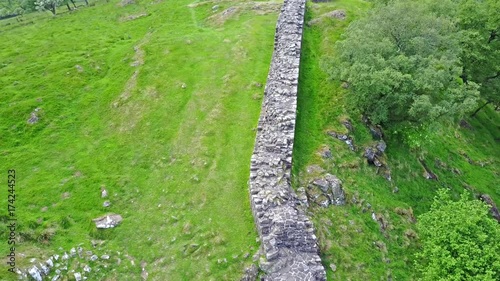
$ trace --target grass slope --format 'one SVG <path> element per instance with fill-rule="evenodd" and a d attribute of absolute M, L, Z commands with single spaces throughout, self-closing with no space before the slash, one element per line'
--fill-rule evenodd
<path fill-rule="evenodd" d="M 486 109 L 475 118 L 466 119 L 472 129 L 463 128 L 455 124 L 443 124 L 434 126 L 429 134 L 420 136 L 416 131 L 408 130 L 404 139 L 399 132 L 386 132 L 387 152 L 387 161 L 392 173 L 392 182 L 388 181 L 376 173 L 376 169 L 368 165 L 362 157 L 363 148 L 374 143 L 370 134 L 361 121 L 361 117 L 347 107 L 345 99 L 347 92 L 335 81 L 329 80 L 321 65 L 334 55 L 333 45 L 350 21 L 365 14 L 371 4 L 361 0 L 342 0 L 329 3 L 309 3 L 305 21 L 323 18 L 313 25 L 305 27 L 298 100 L 298 115 L 294 155 L 294 183 L 296 187 L 304 186 L 310 178 L 306 171 L 307 166 L 317 164 L 339 177 L 344 183 L 349 202 L 346 206 L 323 208 L 315 207 L 311 208 L 323 257 L 329 280 L 389 280 L 413 280 L 417 278 L 413 268 L 413 253 L 418 250 L 418 234 L 411 219 L 412 213 L 417 216 L 428 210 L 437 189 L 443 187 L 450 188 L 455 197 L 465 189 L 488 194 L 499 204 L 500 200 L 499 160 L 500 117 L 492 108 Z M 353 152 L 342 142 L 328 136 L 325 131 L 332 130 L 347 133 L 346 129 L 340 122 L 350 118 L 355 128 L 353 139 L 359 150 Z M 423 169 L 417 157 L 424 157 L 429 168 L 440 177 L 438 182 L 425 179 L 422 175 Z M 344 21 L 322 17 L 326 13 L 338 9 L 344 9 L 348 16 Z M 317 153 L 323 146 L 329 146 L 333 155 L 333 159 L 323 160 Z M 381 231 L 378 223 L 372 219 L 372 211 L 388 223 L 387 230 Z M 330 264 L 335 264 L 335 272 L 331 269 Z M 392 192 L 397 186 L 399 193 Z"/>
<path fill-rule="evenodd" d="M 98 2 L 95 6 L 55 16 L 26 15 L 23 24 L 4 25 L 0 32 L 0 86 L 2 90 L 0 104 L 0 169 L 7 179 L 6 169 L 14 168 L 17 172 L 18 267 L 28 266 L 31 258 L 42 259 L 80 245 L 85 249 L 111 254 L 109 266 L 89 277 L 96 280 L 140 280 L 141 262 L 146 262 L 150 280 L 236 280 L 257 249 L 256 236 L 248 200 L 247 177 L 263 90 L 272 52 L 274 28 L 278 12 L 273 9 L 258 13 L 243 7 L 223 17 L 222 11 L 243 1 L 195 2 L 184 0 L 171 1 L 143 1 L 122 7 L 115 2 Z M 98 232 L 90 220 L 109 212 L 120 213 L 124 219 L 120 227 Z M 38 108 L 39 122 L 31 126 L 27 121 L 34 109 Z M 104 244 L 96 249 L 91 248 L 90 240 L 105 240 Z M 107 199 L 100 198 L 100 187 L 105 187 L 110 195 Z M 0 280 L 14 278 L 1 269 Z M 1 228 L 5 229 L 6 217 L 2 210 Z M 111 202 L 110 208 L 101 207 L 105 199 Z M 8 233 L 1 231 L 1 240 L 6 242 Z M 1 246 L 0 254 L 5 257 L 8 248 Z M 148 14 L 132 21 L 129 16 Z M 6 188 L 2 188 L 2 198 L 6 197 Z"/>

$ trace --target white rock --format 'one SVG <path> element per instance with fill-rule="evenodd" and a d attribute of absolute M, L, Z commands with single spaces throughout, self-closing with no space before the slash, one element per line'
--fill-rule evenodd
<path fill-rule="evenodd" d="M 34 266 L 28 270 L 29 275 L 35 280 L 37 281 L 41 281 L 43 280 L 41 274 L 39 270 L 36 266 Z"/>
<path fill-rule="evenodd" d="M 112 228 L 120 224 L 123 219 L 121 216 L 122 215 L 114 214 L 110 214 L 95 219 L 93 220 L 95 223 L 97 228 L 104 229 L 108 228 Z"/>

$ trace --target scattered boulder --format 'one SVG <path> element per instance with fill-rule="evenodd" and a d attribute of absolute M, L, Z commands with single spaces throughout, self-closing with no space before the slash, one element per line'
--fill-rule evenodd
<path fill-rule="evenodd" d="M 460 120 L 459 124 L 461 128 L 467 129 L 469 130 L 473 130 L 473 128 L 466 120 L 462 119 L 463 120 Z"/>
<path fill-rule="evenodd" d="M 365 147 L 365 151 L 363 155 L 366 158 L 368 163 L 377 167 L 379 167 L 383 166 L 383 163 L 378 159 L 377 150 L 371 147 L 367 147 L 366 149 Z"/>
<path fill-rule="evenodd" d="M 315 203 L 320 206 L 324 207 L 328 207 L 330 205 L 344 205 L 346 200 L 344 191 L 342 187 L 342 181 L 335 176 L 330 174 L 326 174 L 326 175 L 320 178 L 314 179 L 308 187 L 306 192 L 309 200 Z"/>
<path fill-rule="evenodd" d="M 103 187 L 101 187 L 101 198 L 104 198 L 108 196 L 108 194 L 107 190 Z"/>
<path fill-rule="evenodd" d="M 103 207 L 109 207 L 111 205 L 110 201 L 107 201 L 103 202 Z"/>
<path fill-rule="evenodd" d="M 379 224 L 381 233 L 383 233 L 385 237 L 388 237 L 386 230 L 389 230 L 393 228 L 389 222 L 388 218 L 382 214 L 377 214 L 373 212 L 372 213 L 372 219 L 376 221 Z"/>
<path fill-rule="evenodd" d="M 423 174 L 424 178 L 431 180 L 438 180 L 438 176 L 431 171 L 428 167 L 424 160 L 421 158 L 419 158 L 419 161 L 424 169 L 424 173 Z"/>
<path fill-rule="evenodd" d="M 34 279 L 32 280 L 41 281 L 42 281 L 42 275 L 39 269 L 35 266 L 33 266 L 28 270 L 28 274 Z"/>
<path fill-rule="evenodd" d="M 135 0 L 122 0 L 119 5 L 123 7 L 131 4 L 135 4 Z"/>
<path fill-rule="evenodd" d="M 330 148 L 328 146 L 324 145 L 325 146 L 322 146 L 318 152 L 319 155 L 324 159 L 328 159 L 332 158 L 332 154 Z"/>
<path fill-rule="evenodd" d="M 499 210 L 496 205 L 492 198 L 487 194 L 481 194 L 479 197 L 480 201 L 481 200 L 490 206 L 490 212 L 494 219 L 496 219 L 500 224 L 500 214 Z"/>
<path fill-rule="evenodd" d="M 120 224 L 123 219 L 121 215 L 115 214 L 110 214 L 95 219 L 93 220 L 95 223 L 97 228 L 99 229 L 103 229 L 112 228 Z"/>
<path fill-rule="evenodd" d="M 329 131 L 328 134 L 329 135 L 332 137 L 342 141 L 346 143 L 351 150 L 355 152 L 356 148 L 354 145 L 353 139 L 349 135 L 345 134 L 338 133 L 333 131 Z"/>
<path fill-rule="evenodd" d="M 368 128 L 373 139 L 376 140 L 382 140 L 384 136 L 382 129 L 379 125 L 373 125 L 369 119 L 368 117 L 364 116 L 363 115 L 362 120 Z"/>
<path fill-rule="evenodd" d="M 383 154 L 385 151 L 387 147 L 386 143 L 382 140 L 381 140 L 375 145 L 377 146 L 375 146 L 377 150 L 380 153 L 378 154 Z"/>
<path fill-rule="evenodd" d="M 140 14 L 129 15 L 125 17 L 123 17 L 122 16 L 121 21 L 125 22 L 126 21 L 130 21 L 143 17 L 148 16 L 148 13 L 138 13 Z"/>
<path fill-rule="evenodd" d="M 30 113 L 30 117 L 27 121 L 28 124 L 34 124 L 38 122 L 39 120 L 39 115 L 38 115 L 41 109 L 39 108 L 35 108 L 33 112 Z"/>
<path fill-rule="evenodd" d="M 82 66 L 80 65 L 75 65 L 75 67 L 79 73 L 82 73 L 84 70 Z"/>
<path fill-rule="evenodd" d="M 336 272 L 337 268 L 337 266 L 336 265 L 332 263 L 331 265 L 330 263 L 330 267 L 333 272 Z"/>
<path fill-rule="evenodd" d="M 335 10 L 331 12 L 330 12 L 324 15 L 327 17 L 337 19 L 344 20 L 346 17 L 346 11 L 344 10 Z"/>
<path fill-rule="evenodd" d="M 351 121 L 348 119 L 342 121 L 341 122 L 349 132 L 350 133 L 354 132 L 354 128 Z"/>

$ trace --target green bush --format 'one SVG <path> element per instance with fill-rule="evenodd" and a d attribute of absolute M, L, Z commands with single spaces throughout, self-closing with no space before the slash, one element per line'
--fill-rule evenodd
<path fill-rule="evenodd" d="M 433 203 L 430 211 L 420 216 L 417 225 L 422 242 L 422 249 L 417 255 L 416 265 L 422 276 L 422 280 L 479 280 L 486 281 L 500 280 L 500 225 L 489 216 L 489 206 L 478 200 L 469 200 L 467 193 L 463 193 L 459 201 L 453 201 L 446 190 L 440 190 Z"/>

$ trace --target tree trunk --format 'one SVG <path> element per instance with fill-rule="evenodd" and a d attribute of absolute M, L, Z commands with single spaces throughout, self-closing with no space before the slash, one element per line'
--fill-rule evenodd
<path fill-rule="evenodd" d="M 50 6 L 49 9 L 55 17 L 56 13 L 56 5 L 54 4 Z"/>
<path fill-rule="evenodd" d="M 76 4 L 75 4 L 74 0 L 70 0 L 72 3 L 75 9 L 77 8 Z"/>
<path fill-rule="evenodd" d="M 471 117 L 475 117 L 475 116 L 479 111 L 492 102 L 493 101 L 487 101 L 487 102 L 474 111 L 471 115 Z"/>
<path fill-rule="evenodd" d="M 66 3 L 68 10 L 69 11 L 71 11 L 71 6 L 70 8 L 69 3 Z"/>
<path fill-rule="evenodd" d="M 88 0 L 84 0 L 86 4 L 87 7 L 89 5 Z"/>

